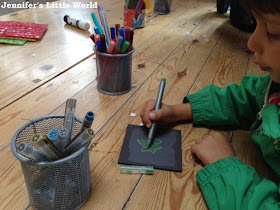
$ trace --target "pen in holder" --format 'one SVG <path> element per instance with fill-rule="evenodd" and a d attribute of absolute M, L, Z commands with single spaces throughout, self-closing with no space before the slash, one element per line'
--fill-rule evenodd
<path fill-rule="evenodd" d="M 105 94 L 112 95 L 118 95 L 126 93 L 130 91 L 132 86 L 131 87 L 132 73 L 132 54 L 134 51 L 134 47 L 130 52 L 123 54 L 114 54 L 102 53 L 96 50 L 97 80 L 97 89 L 101 92 Z"/>
<path fill-rule="evenodd" d="M 146 6 L 144 0 L 128 0 L 125 2 L 124 11 L 124 26 L 128 27 L 139 28 L 144 27 L 146 23 L 146 15 L 147 11 Z"/>

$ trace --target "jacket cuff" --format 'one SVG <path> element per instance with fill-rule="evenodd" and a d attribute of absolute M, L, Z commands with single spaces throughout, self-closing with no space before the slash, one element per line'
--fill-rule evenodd
<path fill-rule="evenodd" d="M 196 175 L 197 180 L 200 186 L 203 187 L 208 184 L 217 177 L 228 170 L 237 166 L 237 165 L 244 164 L 242 161 L 235 157 L 229 157 L 218 160 L 217 162 L 208 165 L 198 172 Z"/>
<path fill-rule="evenodd" d="M 190 103 L 191 105 L 193 117 L 193 124 L 196 125 L 201 125 L 206 123 L 208 119 L 208 112 L 205 108 L 205 103 L 202 103 L 202 99 L 204 99 L 204 96 L 201 95 L 203 94 L 197 93 L 196 94 L 188 95 L 184 97 L 183 103 Z"/>

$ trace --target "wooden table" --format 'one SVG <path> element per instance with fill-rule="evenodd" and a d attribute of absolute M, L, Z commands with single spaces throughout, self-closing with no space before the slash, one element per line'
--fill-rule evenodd
<path fill-rule="evenodd" d="M 97 90 L 95 55 L 93 51 L 93 43 L 88 37 L 93 31 L 93 22 L 89 13 L 94 12 L 98 14 L 96 9 L 78 9 L 73 7 L 72 1 L 64 1 L 72 6 L 68 9 L 54 8 L 39 8 L 25 10 L 0 17 L 0 21 L 21 21 L 48 24 L 49 28 L 41 41 L 27 43 L 23 46 L 0 45 L 0 193 L 0 209 L 31 209 L 20 163 L 12 154 L 10 144 L 12 137 L 18 128 L 32 119 L 49 114 L 63 114 L 66 100 L 70 98 L 77 99 L 76 115 L 82 119 L 88 110 L 93 110 L 96 116 L 92 127 L 96 134 L 89 148 L 92 192 L 88 202 L 82 207 L 85 209 L 207 209 L 194 175 L 203 167 L 194 162 L 190 149 L 195 140 L 208 133 L 208 129 L 194 127 L 190 124 L 175 125 L 173 129 L 182 130 L 182 143 L 183 173 L 178 173 L 156 169 L 154 175 L 120 174 L 120 168 L 117 163 L 126 130 L 128 124 L 140 125 L 141 121 L 139 113 L 145 101 L 156 97 L 160 78 L 165 77 L 167 81 L 163 102 L 169 104 L 181 103 L 184 96 L 193 93 L 209 84 L 214 84 L 223 87 L 232 82 L 238 83 L 245 74 L 261 74 L 252 60 L 252 54 L 248 51 L 246 43 L 250 34 L 242 32 L 231 26 L 228 14 L 220 15 L 216 13 L 216 0 L 173 0 L 170 15 L 158 15 L 152 12 L 148 13 L 146 27 L 135 30 L 134 43 L 132 84 L 136 85 L 129 93 L 117 96 L 104 95 Z M 256 168 L 261 175 L 276 180 L 275 174 L 269 173 L 267 166 L 255 153 L 250 141 L 250 131 L 234 131 L 232 132 L 223 132 L 231 141 L 240 159 Z M 123 22 L 123 0 L 99 0 L 99 4 L 104 4 L 109 26 Z M 62 17 L 67 14 L 89 22 L 91 26 L 90 31 L 83 31 L 65 24 Z M 136 117 L 131 117 L 130 113 L 136 113 Z M 90 1 L 78 0 L 84 4 Z"/>

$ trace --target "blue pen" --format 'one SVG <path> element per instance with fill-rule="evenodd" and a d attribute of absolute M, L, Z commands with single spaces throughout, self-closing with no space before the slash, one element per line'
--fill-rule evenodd
<path fill-rule="evenodd" d="M 125 31 L 122 27 L 120 30 L 119 28 L 119 35 L 123 37 L 123 39 L 121 45 L 122 46 L 125 40 Z"/>
<path fill-rule="evenodd" d="M 98 51 L 104 53 L 104 48 L 101 42 L 102 41 L 97 41 L 96 43 Z"/>
<path fill-rule="evenodd" d="M 83 130 L 87 128 L 90 128 L 93 122 L 95 116 L 93 112 L 92 111 L 88 111 L 86 114 L 86 115 L 83 122 L 81 130 Z"/>
<path fill-rule="evenodd" d="M 103 35 L 99 27 L 95 26 L 97 27 L 94 27 L 95 34 L 102 35 Z"/>
<path fill-rule="evenodd" d="M 115 27 L 111 27 L 110 29 L 111 33 L 111 38 L 112 40 L 116 40 L 115 35 Z"/>
<path fill-rule="evenodd" d="M 99 28 L 100 32 L 99 35 L 100 35 L 104 34 L 100 24 L 99 23 L 98 19 L 95 14 L 96 13 L 91 13 L 92 18 L 97 28 Z"/>

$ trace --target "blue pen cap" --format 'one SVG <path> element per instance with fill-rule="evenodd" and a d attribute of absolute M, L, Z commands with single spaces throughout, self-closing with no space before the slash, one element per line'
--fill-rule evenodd
<path fill-rule="evenodd" d="M 69 15 L 65 15 L 64 18 L 64 20 L 67 24 L 67 20 L 69 16 Z"/>
<path fill-rule="evenodd" d="M 120 30 L 119 28 L 119 35 L 123 37 L 123 39 L 121 45 L 122 46 L 125 40 L 125 31 L 122 27 Z"/>
<path fill-rule="evenodd" d="M 115 39 L 115 28 L 113 27 L 110 28 L 111 34 L 111 39 Z"/>
<path fill-rule="evenodd" d="M 99 40 L 98 42 L 97 40 L 96 45 L 98 49 L 98 51 L 103 53 L 104 52 L 104 48 L 101 42 Z"/>
<path fill-rule="evenodd" d="M 57 129 L 52 129 L 48 132 L 47 137 L 52 141 L 54 141 L 58 139 L 58 133 Z"/>
<path fill-rule="evenodd" d="M 99 33 L 98 28 L 96 25 L 94 28 L 95 34 L 98 34 L 99 35 L 98 31 Z"/>
<path fill-rule="evenodd" d="M 101 28 L 96 26 L 94 28 L 95 33 L 99 35 L 103 35 L 101 31 Z"/>
<path fill-rule="evenodd" d="M 95 116 L 93 112 L 91 111 L 87 112 L 87 113 L 85 117 L 86 120 L 89 121 L 93 121 L 94 120 L 94 116 Z"/>

